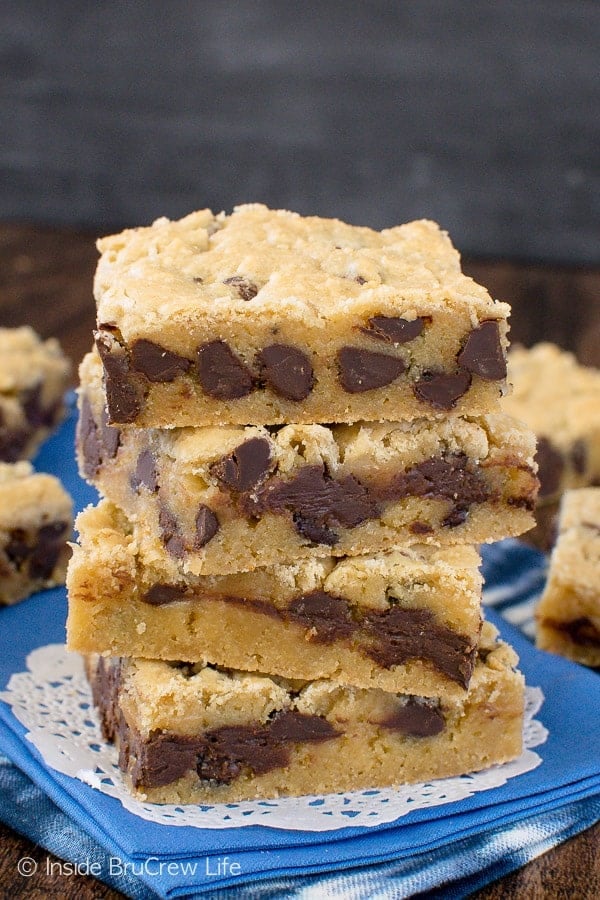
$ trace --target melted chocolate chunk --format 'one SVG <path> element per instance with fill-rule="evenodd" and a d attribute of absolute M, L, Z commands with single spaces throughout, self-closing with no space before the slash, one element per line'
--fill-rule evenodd
<path fill-rule="evenodd" d="M 42 384 L 38 385 L 24 393 L 22 400 L 23 409 L 28 423 L 35 429 L 42 427 L 47 428 L 52 427 L 55 421 L 60 404 L 60 400 L 49 407 L 45 407 L 41 401 Z"/>
<path fill-rule="evenodd" d="M 96 663 L 96 669 L 91 683 L 92 687 L 92 696 L 94 704 L 99 709 L 103 737 L 110 742 L 114 742 L 119 734 L 119 727 L 120 713 L 118 707 L 118 699 L 121 677 L 121 665 L 120 660 L 110 662 L 106 662 L 104 658 L 99 656 Z"/>
<path fill-rule="evenodd" d="M 360 329 L 371 337 L 388 343 L 403 344 L 412 341 L 422 333 L 425 323 L 430 321 L 430 317 L 418 317 L 413 320 L 409 320 L 399 317 L 375 316 L 368 319 L 368 326 Z"/>
<path fill-rule="evenodd" d="M 407 496 L 444 499 L 452 502 L 453 507 L 443 523 L 448 527 L 454 527 L 464 522 L 469 508 L 474 503 L 486 502 L 491 496 L 491 491 L 480 468 L 471 466 L 468 458 L 465 454 L 459 453 L 441 457 L 431 457 L 400 474 L 381 492 L 382 499 L 397 500 Z"/>
<path fill-rule="evenodd" d="M 243 492 L 248 491 L 253 488 L 266 477 L 271 468 L 271 461 L 270 442 L 264 438 L 255 437 L 241 444 L 230 454 L 214 463 L 210 466 L 211 473 L 223 484 L 232 491 Z"/>
<path fill-rule="evenodd" d="M 280 711 L 266 725 L 254 724 L 221 727 L 197 736 L 179 735 L 167 732 L 156 732 L 145 740 L 133 735 L 134 757 L 135 761 L 130 773 L 135 787 L 153 788 L 168 784 L 195 770 L 200 778 L 223 784 L 229 784 L 244 771 L 259 775 L 290 764 L 292 744 L 305 743 L 318 743 L 338 737 L 340 733 L 326 719 L 293 711 Z"/>
<path fill-rule="evenodd" d="M 20 571 L 24 562 L 29 556 L 31 552 L 31 548 L 28 542 L 25 530 L 20 528 L 14 528 L 9 533 L 9 540 L 3 548 L 6 556 L 15 568 Z"/>
<path fill-rule="evenodd" d="M 536 460 L 538 464 L 538 476 L 540 483 L 539 497 L 542 498 L 549 496 L 559 491 L 565 464 L 562 454 L 556 449 L 548 438 L 540 436 L 537 443 Z"/>
<path fill-rule="evenodd" d="M 104 407 L 101 412 L 100 432 L 102 437 L 102 442 L 105 458 L 113 458 L 115 457 L 121 442 L 121 431 L 115 426 L 109 424 L 108 420 L 108 416 Z"/>
<path fill-rule="evenodd" d="M 127 351 L 110 332 L 100 330 L 95 333 L 95 342 L 104 367 L 105 377 L 105 388 L 110 422 L 127 423 L 134 422 L 142 410 L 145 400 L 145 393 L 139 381 L 132 375 Z"/>
<path fill-rule="evenodd" d="M 158 476 L 155 457 L 149 449 L 145 449 L 139 454 L 135 471 L 130 478 L 130 483 L 133 490 L 137 492 L 142 485 L 154 494 L 158 489 Z"/>
<path fill-rule="evenodd" d="M 476 651 L 465 637 L 436 622 L 435 616 L 429 609 L 392 606 L 389 610 L 366 613 L 363 619 L 363 626 L 372 643 L 366 645 L 365 650 L 380 666 L 387 668 L 404 663 L 411 659 L 427 661 L 450 679 L 467 688 L 474 668 Z"/>
<path fill-rule="evenodd" d="M 311 392 L 314 386 L 314 379 L 312 366 L 309 357 L 304 352 L 297 348 L 286 344 L 272 344 L 261 351 L 258 355 L 258 360 L 262 378 L 271 390 L 279 396 L 294 401 L 300 401 L 306 398 Z"/>
<path fill-rule="evenodd" d="M 403 359 L 386 354 L 371 351 L 356 347 L 344 346 L 337 353 L 339 372 L 339 378 L 342 388 L 349 393 L 360 393 L 387 386 L 405 372 L 406 366 Z"/>
<path fill-rule="evenodd" d="M 195 524 L 196 532 L 194 542 L 194 549 L 198 550 L 207 545 L 217 533 L 220 527 L 218 519 L 215 513 L 208 506 L 201 504 L 198 509 L 195 520 Z"/>
<path fill-rule="evenodd" d="M 186 550 L 184 542 L 179 531 L 179 527 L 176 517 L 168 508 L 165 504 L 161 502 L 159 512 L 159 527 L 163 543 L 168 553 L 176 558 L 181 559 L 185 556 Z"/>
<path fill-rule="evenodd" d="M 32 535 L 28 537 L 24 529 L 13 529 L 9 535 L 9 540 L 3 549 L 7 558 L 17 571 L 22 571 L 26 563 L 29 576 L 34 580 L 46 581 L 51 577 L 59 558 L 65 547 L 68 527 L 68 523 L 60 521 L 44 524 Z"/>
<path fill-rule="evenodd" d="M 449 410 L 453 408 L 458 400 L 467 392 L 471 384 L 471 375 L 467 372 L 452 374 L 430 372 L 424 374 L 414 385 L 413 390 L 418 399 L 425 402 L 437 409 Z"/>
<path fill-rule="evenodd" d="M 233 286 L 236 288 L 239 295 L 244 301 L 251 301 L 258 293 L 258 287 L 251 281 L 241 276 L 232 276 L 223 281 L 224 284 Z"/>
<path fill-rule="evenodd" d="M 184 585 L 174 585 L 157 583 L 147 590 L 142 597 L 143 602 L 156 606 L 161 606 L 187 599 L 187 587 Z"/>
<path fill-rule="evenodd" d="M 399 731 L 404 734 L 417 737 L 425 737 L 434 736 L 445 730 L 445 719 L 438 706 L 424 700 L 411 697 L 390 716 L 379 724 L 385 728 Z"/>
<path fill-rule="evenodd" d="M 31 431 L 24 429 L 11 429 L 0 426 L 0 461 L 12 463 L 21 459 L 31 435 Z"/>
<path fill-rule="evenodd" d="M 90 479 L 94 478 L 98 474 L 103 458 L 101 441 L 88 397 L 84 395 L 82 399 L 81 409 L 77 429 L 77 439 L 82 458 L 82 465 L 84 476 Z"/>
<path fill-rule="evenodd" d="M 409 531 L 414 534 L 429 534 L 433 532 L 434 528 L 430 524 L 416 520 L 409 525 Z"/>
<path fill-rule="evenodd" d="M 119 429 L 108 424 L 107 414 L 103 408 L 100 425 L 95 421 L 88 397 L 84 395 L 82 401 L 80 414 L 77 426 L 77 441 L 82 457 L 82 466 L 85 477 L 91 480 L 96 477 L 103 462 L 107 459 L 114 458 L 120 445 L 121 434 Z"/>
<path fill-rule="evenodd" d="M 225 400 L 238 399 L 249 394 L 254 388 L 252 373 L 246 366 L 233 352 L 226 342 L 219 340 L 215 340 L 198 347 L 198 377 L 203 390 L 210 396 L 216 399 Z"/>
<path fill-rule="evenodd" d="M 130 360 L 132 369 L 142 374 L 150 381 L 156 383 L 169 383 L 188 371 L 193 364 L 190 360 L 164 348 L 156 343 L 145 339 L 141 339 L 134 342 L 131 347 Z"/>
<path fill-rule="evenodd" d="M 333 529 L 337 526 L 352 528 L 364 521 L 379 516 L 379 507 L 375 499 L 369 496 L 367 488 L 353 476 L 346 476 L 338 481 L 333 479 L 322 466 L 306 466 L 300 470 L 296 476 L 288 481 L 270 480 L 254 502 L 247 504 L 250 511 L 291 512 L 298 532 L 311 540 L 331 545 L 340 539 Z"/>
<path fill-rule="evenodd" d="M 292 600 L 285 613 L 285 618 L 308 629 L 312 640 L 319 643 L 330 643 L 350 636 L 356 628 L 351 616 L 350 607 L 347 601 L 341 598 L 320 590 L 316 590 Z"/>
<path fill-rule="evenodd" d="M 383 668 L 391 668 L 414 658 L 428 663 L 451 680 L 467 689 L 473 670 L 476 652 L 469 639 L 438 623 L 433 613 L 427 609 L 402 607 L 395 605 L 383 610 L 366 611 L 352 606 L 346 599 L 321 590 L 316 590 L 292 599 L 287 607 L 277 607 L 270 601 L 232 595 L 215 595 L 216 600 L 241 607 L 245 610 L 294 624 L 306 629 L 306 637 L 310 642 L 328 644 L 352 638 L 352 646 L 358 651 L 371 657 Z M 153 605 L 163 605 L 184 599 L 193 600 L 195 595 L 180 585 L 155 584 L 141 599 Z"/>
<path fill-rule="evenodd" d="M 457 362 L 461 368 L 486 380 L 496 380 L 505 378 L 507 373 L 506 361 L 501 343 L 499 325 L 496 320 L 486 320 L 470 332 L 461 351 L 458 355 Z"/>
<path fill-rule="evenodd" d="M 145 740 L 131 734 L 134 761 L 129 774 L 135 787 L 158 787 L 167 785 L 179 779 L 196 768 L 198 755 L 203 749 L 204 743 L 201 738 L 195 736 L 179 735 L 166 732 L 158 732 L 151 735 Z M 122 768 L 127 768 L 131 755 L 127 752 L 127 763 L 123 766 L 120 758 L 119 762 Z"/>
<path fill-rule="evenodd" d="M 29 573 L 32 579 L 46 580 L 50 578 L 65 546 L 68 527 L 68 523 L 62 522 L 52 522 L 40 527 L 37 533 L 35 545 L 32 549 L 29 564 Z"/>
<path fill-rule="evenodd" d="M 554 629 L 566 633 L 572 642 L 584 647 L 590 647 L 594 648 L 600 646 L 600 631 L 591 619 L 587 617 L 581 617 L 567 622 L 548 619 L 543 620 L 543 623 Z"/>
<path fill-rule="evenodd" d="M 582 439 L 578 439 L 571 445 L 570 454 L 571 463 L 575 472 L 580 475 L 584 475 L 587 467 L 587 448 L 585 443 Z"/>

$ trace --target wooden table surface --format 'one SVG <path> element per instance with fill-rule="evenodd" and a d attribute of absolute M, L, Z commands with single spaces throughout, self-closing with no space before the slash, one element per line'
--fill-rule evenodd
<path fill-rule="evenodd" d="M 97 257 L 92 235 L 11 224 L 0 225 L 0 326 L 9 327 L 30 323 L 43 337 L 56 336 L 76 363 L 90 347 L 94 316 L 92 277 Z M 511 339 L 529 346 L 539 340 L 550 340 L 575 352 L 582 363 L 600 366 L 600 270 L 583 270 L 506 262 L 465 260 L 465 270 L 488 288 L 494 297 L 509 301 L 513 307 Z M 474 895 L 479 900 L 535 900 L 539 898 L 600 898 L 600 823 Z M 103 898 L 114 900 L 122 895 L 86 876 L 47 875 L 47 861 L 55 857 L 0 824 L 0 893 L 2 897 L 57 898 L 88 900 Z M 39 864 L 38 873 L 30 879 L 19 876 L 16 866 L 22 856 L 32 856 Z"/>

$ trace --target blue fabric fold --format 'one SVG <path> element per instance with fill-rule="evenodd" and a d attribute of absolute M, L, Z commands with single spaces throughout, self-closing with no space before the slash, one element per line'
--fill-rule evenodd
<path fill-rule="evenodd" d="M 518 623 L 519 609 L 531 604 L 545 578 L 545 558 L 516 541 L 505 541 L 484 550 L 486 593 L 496 608 L 486 613 L 517 651 L 528 684 L 541 687 L 546 699 L 539 717 L 549 731 L 548 741 L 536 750 L 543 762 L 537 769 L 512 779 L 502 786 L 447 805 L 414 811 L 396 822 L 369 828 L 352 826 L 330 832 L 310 833 L 254 825 L 235 829 L 198 829 L 157 825 L 138 818 L 121 807 L 118 802 L 77 781 L 47 768 L 8 706 L 0 702 L 0 782 L 0 819 L 61 857 L 76 862 L 92 859 L 101 865 L 100 878 L 131 897 L 227 897 L 234 887 L 236 898 L 345 896 L 350 891 L 353 897 L 404 897 L 454 884 L 447 896 L 460 897 L 523 864 L 547 848 L 596 822 L 600 816 L 600 720 L 595 714 L 600 702 L 600 681 L 596 673 L 536 650 L 522 632 L 505 621 L 509 612 Z M 12 673 L 25 670 L 26 655 L 37 646 L 64 641 L 66 593 L 59 589 L 38 595 L 17 606 L 0 611 L 0 690 L 5 687 Z M 58 474 L 73 494 L 78 509 L 97 498 L 95 492 L 78 478 L 72 454 L 75 413 L 46 445 L 36 461 L 38 468 Z M 240 875 L 218 872 L 218 861 L 227 855 L 240 865 Z M 173 863 L 170 873 L 148 870 L 147 859 Z"/>

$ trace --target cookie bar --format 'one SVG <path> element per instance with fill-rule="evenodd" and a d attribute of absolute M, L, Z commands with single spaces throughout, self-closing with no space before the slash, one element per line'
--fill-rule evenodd
<path fill-rule="evenodd" d="M 519 423 L 501 414 L 475 418 L 447 417 L 444 421 L 418 420 L 402 423 L 359 423 L 351 426 L 291 425 L 280 427 L 239 426 L 174 429 L 119 429 L 106 423 L 98 356 L 88 355 L 81 366 L 81 413 L 77 438 L 80 472 L 130 516 L 149 552 L 162 557 L 165 571 L 171 578 L 181 571 L 195 574 L 228 573 L 308 556 L 351 555 L 393 547 L 399 542 L 483 542 L 518 534 L 532 527 L 537 483 L 534 468 L 535 436 Z"/>
<path fill-rule="evenodd" d="M 63 397 L 71 375 L 71 366 L 55 338 L 42 341 L 29 325 L 14 329 L 0 328 L 0 460 L 8 463 L 33 457 L 40 444 L 64 417 Z"/>
<path fill-rule="evenodd" d="M 173 803 L 213 803 L 291 795 L 316 794 L 416 782 L 467 773 L 515 758 L 522 751 L 523 677 L 513 668 L 518 660 L 510 647 L 496 640 L 495 629 L 485 623 L 481 649 L 468 694 L 453 701 L 344 686 L 327 680 L 292 681 L 228 669 L 148 660 L 88 657 L 87 669 L 105 738 L 119 745 L 119 763 L 133 792 L 144 801 Z"/>
<path fill-rule="evenodd" d="M 504 410 L 528 424 L 536 433 L 538 440 L 537 460 L 539 467 L 540 489 L 539 502 L 550 503 L 556 501 L 565 490 L 589 486 L 600 482 L 600 371 L 579 365 L 573 355 L 550 343 L 540 343 L 529 349 L 514 346 L 509 354 L 509 379 L 513 385 L 513 392 L 503 400 Z"/>
<path fill-rule="evenodd" d="M 67 542 L 71 536 L 73 519 L 71 498 L 56 478 L 47 474 L 34 472 L 30 463 L 22 461 L 14 464 L 0 463 L 0 606 L 15 603 L 42 589 L 64 583 L 69 551 Z"/>
<path fill-rule="evenodd" d="M 165 581 L 163 571 L 143 555 L 122 512 L 105 500 L 78 515 L 79 544 L 74 546 L 67 579 L 69 596 L 68 647 L 74 651 L 203 662 L 305 679 L 329 678 L 360 686 L 427 695 L 462 696 L 472 674 L 480 631 L 481 576 L 479 555 L 473 547 L 460 545 L 444 549 L 422 546 L 404 548 L 374 557 L 310 559 L 232 575 L 190 576 L 184 581 Z"/>
<path fill-rule="evenodd" d="M 558 538 L 551 556 L 546 587 L 536 610 L 537 628 L 536 642 L 538 647 L 564 656 L 582 664 L 595 667 L 600 666 L 600 487 L 579 489 L 565 493 L 560 509 Z"/>
<path fill-rule="evenodd" d="M 134 229 L 98 241 L 101 255 L 95 279 L 98 329 L 96 339 L 105 369 L 110 422 L 164 427 L 189 425 L 353 422 L 361 419 L 392 420 L 444 414 L 452 408 L 462 415 L 492 412 L 505 388 L 508 304 L 493 301 L 486 290 L 461 273 L 459 254 L 435 222 L 419 221 L 378 232 L 370 229 L 251 204 L 237 207 L 230 216 L 202 210 L 175 222 L 162 217 L 149 227 Z"/>

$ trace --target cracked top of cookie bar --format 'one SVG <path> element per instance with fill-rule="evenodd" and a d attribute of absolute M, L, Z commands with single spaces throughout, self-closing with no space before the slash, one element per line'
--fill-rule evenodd
<path fill-rule="evenodd" d="M 461 272 L 460 257 L 447 236 L 434 222 L 422 220 L 379 231 L 350 225 L 334 219 L 307 217 L 283 210 L 271 210 L 259 203 L 236 207 L 231 215 L 201 210 L 175 222 L 162 217 L 148 227 L 130 229 L 97 242 L 101 255 L 94 283 L 99 323 L 119 328 L 126 340 L 141 334 L 156 333 L 161 325 L 190 324 L 203 320 L 245 322 L 271 315 L 288 318 L 315 327 L 324 327 L 336 318 L 376 307 L 379 314 L 402 312 L 409 319 L 436 309 L 468 309 L 474 326 L 483 318 L 504 319 L 510 312 L 507 304 L 494 302 L 486 290 Z"/>

